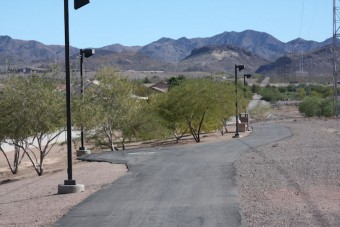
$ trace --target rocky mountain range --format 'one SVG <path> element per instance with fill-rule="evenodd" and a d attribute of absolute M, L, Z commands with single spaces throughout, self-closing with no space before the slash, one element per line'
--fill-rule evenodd
<path fill-rule="evenodd" d="M 124 46 L 119 44 L 115 44 L 96 49 L 96 54 L 90 58 L 86 60 L 86 69 L 95 70 L 99 68 L 103 65 L 116 65 L 122 70 L 134 70 L 145 71 L 149 70 L 168 71 L 192 71 L 219 72 L 223 71 L 232 72 L 234 64 L 244 64 L 249 70 L 268 75 L 284 71 L 285 72 L 294 71 L 299 64 L 299 60 L 303 55 L 306 61 L 301 64 L 307 64 L 309 58 L 313 58 L 314 66 L 319 63 L 325 66 L 320 68 L 320 72 L 315 70 L 309 70 L 315 73 L 329 73 L 329 57 L 330 45 L 333 39 L 328 39 L 323 42 L 309 41 L 301 39 L 296 39 L 286 43 L 282 42 L 269 34 L 251 30 L 247 30 L 242 32 L 226 32 L 207 38 L 197 38 L 189 39 L 184 37 L 179 39 L 163 38 L 144 46 Z M 36 67 L 43 68 L 49 68 L 51 64 L 63 64 L 64 60 L 64 47 L 60 45 L 45 45 L 37 41 L 26 41 L 14 39 L 8 36 L 0 36 L 0 71 L 4 72 L 4 68 Z M 70 50 L 71 56 L 71 60 L 75 61 L 80 50 L 72 46 Z M 288 62 L 295 66 L 288 67 Z M 323 61 L 328 64 L 322 64 Z"/>
<path fill-rule="evenodd" d="M 292 75 L 299 75 L 322 76 L 329 76 L 333 74 L 333 45 L 327 45 L 322 47 L 306 53 L 302 52 L 298 53 L 286 53 L 284 56 L 280 57 L 273 62 L 260 66 L 256 71 L 256 73 L 267 75 L 275 75 L 279 76 Z M 340 53 L 340 49 L 338 46 L 335 52 Z M 340 61 L 336 63 L 339 65 Z"/>

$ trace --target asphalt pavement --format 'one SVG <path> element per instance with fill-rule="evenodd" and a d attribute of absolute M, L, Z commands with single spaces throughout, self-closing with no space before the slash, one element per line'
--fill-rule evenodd
<path fill-rule="evenodd" d="M 73 209 L 57 222 L 55 226 L 91 226 L 138 227 L 142 226 L 153 227 L 191 226 L 196 227 L 205 226 L 209 227 L 228 226 L 243 226 L 240 210 L 235 174 L 234 162 L 239 159 L 241 154 L 257 146 L 281 140 L 291 136 L 290 130 L 283 126 L 267 124 L 255 124 L 251 136 L 216 143 L 198 144 L 181 146 L 159 147 L 126 151 L 119 151 L 88 155 L 83 159 L 95 161 L 105 161 L 113 163 L 126 163 L 130 171 L 126 175 L 91 196 Z"/>

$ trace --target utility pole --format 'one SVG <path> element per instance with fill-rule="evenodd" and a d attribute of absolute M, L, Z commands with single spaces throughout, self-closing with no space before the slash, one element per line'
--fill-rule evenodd
<path fill-rule="evenodd" d="M 6 78 L 8 78 L 8 66 L 9 62 L 8 64 L 8 58 L 6 58 Z"/>
<path fill-rule="evenodd" d="M 337 55 L 336 50 L 338 37 L 340 37 L 340 9 L 337 5 L 337 4 L 336 0 L 333 0 L 333 78 L 334 98 L 334 112 L 336 117 L 338 117 L 339 112 L 338 103 L 338 90 L 337 92 L 338 79 L 336 63 L 337 59 Z"/>

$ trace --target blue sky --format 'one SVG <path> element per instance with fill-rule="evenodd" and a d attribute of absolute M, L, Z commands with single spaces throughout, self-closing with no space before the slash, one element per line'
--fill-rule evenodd
<path fill-rule="evenodd" d="M 70 28 L 70 44 L 78 48 L 97 47 L 118 43 L 129 46 L 136 45 L 144 45 L 157 40 L 162 37 L 167 37 L 175 39 L 182 37 L 192 38 L 199 37 L 209 37 L 227 31 L 235 31 L 239 32 L 249 29 L 268 33 L 285 43 L 299 37 L 309 40 L 322 41 L 332 36 L 332 14 L 333 0 L 327 0 L 185 0 L 91 0 L 91 3 L 78 10 L 73 10 L 73 0 L 69 0 Z M 64 45 L 64 22 L 63 7 L 64 1 L 60 0 L 1 0 L 0 6 L 1 10 L 0 17 L 0 35 L 8 35 L 15 39 L 30 40 L 36 40 L 45 44 L 59 44 Z"/>

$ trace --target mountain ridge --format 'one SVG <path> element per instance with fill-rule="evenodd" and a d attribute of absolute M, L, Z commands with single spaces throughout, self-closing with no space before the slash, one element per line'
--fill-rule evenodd
<path fill-rule="evenodd" d="M 179 66 L 181 70 L 198 69 L 200 68 L 211 71 L 222 70 L 226 63 L 209 55 L 219 55 L 218 51 L 223 51 L 223 48 L 236 48 L 238 53 L 243 56 L 248 56 L 245 52 L 249 52 L 254 55 L 246 61 L 239 59 L 240 62 L 250 65 L 253 70 L 257 70 L 258 64 L 262 63 L 266 65 L 289 53 L 307 53 L 332 43 L 332 39 L 327 39 L 322 42 L 318 42 L 311 40 L 306 40 L 298 38 L 285 43 L 276 38 L 268 33 L 251 30 L 247 30 L 240 32 L 224 32 L 210 37 L 202 38 L 190 38 L 182 37 L 178 39 L 173 39 L 165 37 L 159 39 L 144 46 L 124 46 L 120 44 L 114 44 L 105 46 L 100 48 L 96 48 L 96 54 L 86 61 L 91 65 L 90 69 L 95 69 L 101 64 L 116 64 L 123 70 L 139 70 L 143 69 L 162 70 L 168 70 L 173 69 L 175 65 Z M 37 41 L 31 40 L 26 41 L 13 38 L 6 36 L 0 36 L 0 71 L 9 65 L 21 67 L 25 66 L 42 67 L 48 67 L 49 64 L 63 64 L 64 60 L 64 46 L 60 45 L 46 45 Z M 192 55 L 196 51 L 205 47 L 209 47 L 204 54 L 207 56 L 198 58 Z M 79 49 L 74 47 L 70 47 L 70 53 L 74 60 L 79 53 Z M 193 58 L 199 61 L 203 59 L 208 59 L 212 66 L 207 66 L 201 67 L 204 62 L 194 62 Z M 207 51 L 210 47 L 222 48 L 222 50 L 215 49 L 215 53 Z M 228 59 L 232 62 L 237 59 Z M 251 63 L 256 60 L 256 64 Z M 192 65 L 188 65 L 190 61 Z"/>

